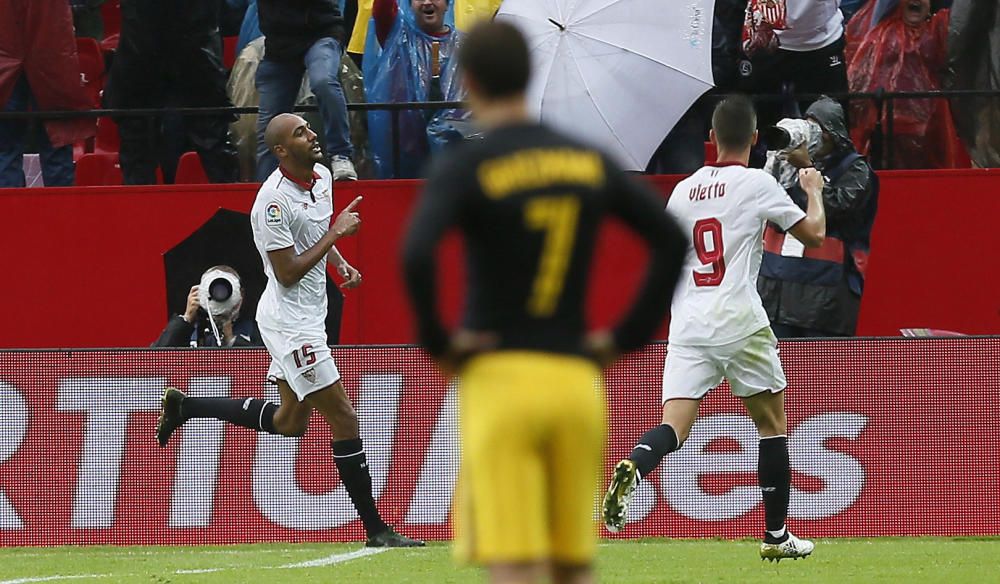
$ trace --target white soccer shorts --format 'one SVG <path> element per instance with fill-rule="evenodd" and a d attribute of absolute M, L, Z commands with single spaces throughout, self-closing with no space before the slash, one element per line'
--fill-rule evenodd
<path fill-rule="evenodd" d="M 326 342 L 324 333 L 313 331 L 292 332 L 273 329 L 259 324 L 262 339 L 272 358 L 266 377 L 271 381 L 285 380 L 301 402 L 310 394 L 330 386 L 340 380 L 339 370 L 332 358 L 330 349 Z"/>
<path fill-rule="evenodd" d="M 769 326 L 744 339 L 720 346 L 699 346 L 669 345 L 664 368 L 662 398 L 664 403 L 672 399 L 701 399 L 725 379 L 729 381 L 732 392 L 736 397 L 749 397 L 764 391 L 779 392 L 786 388 L 787 383 L 778 354 L 777 340 Z"/>

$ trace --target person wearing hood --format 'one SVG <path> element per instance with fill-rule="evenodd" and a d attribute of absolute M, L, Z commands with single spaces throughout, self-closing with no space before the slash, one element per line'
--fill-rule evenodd
<path fill-rule="evenodd" d="M 947 54 L 949 10 L 943 9 L 932 14 L 931 0 L 895 0 L 896 4 L 869 2 L 848 25 L 848 72 L 850 91 L 858 93 L 884 91 L 933 91 L 941 89 Z M 885 158 L 884 168 L 901 169 L 942 168 L 968 168 L 971 163 L 958 138 L 948 101 L 944 99 L 904 99 L 895 101 L 893 111 L 892 159 Z M 878 157 L 878 149 L 871 146 L 876 142 L 881 113 L 873 100 L 852 100 L 851 105 L 852 136 L 862 152 Z"/>
<path fill-rule="evenodd" d="M 376 34 L 382 50 L 373 67 L 366 72 L 366 97 L 369 102 L 396 102 L 460 101 L 464 96 L 457 69 L 456 53 L 461 42 L 461 33 L 444 23 L 450 0 L 375 0 L 373 7 Z M 382 178 L 416 178 L 431 151 L 442 147 L 451 140 L 460 139 L 463 113 L 455 109 L 438 110 L 405 110 L 398 113 L 398 135 L 394 135 L 392 128 L 392 112 L 383 110 L 369 112 L 369 131 L 377 177 Z M 399 168 L 395 168 L 392 151 L 394 139 L 399 145 Z"/>
<path fill-rule="evenodd" d="M 851 336 L 855 333 L 868 257 L 870 236 L 877 208 L 878 179 L 868 162 L 854 148 L 849 135 L 842 105 L 824 96 L 809 107 L 805 117 L 817 123 L 822 130 L 821 144 L 812 156 L 805 145 L 789 152 L 787 161 L 798 168 L 816 167 L 823 174 L 826 183 L 823 194 L 827 217 L 827 236 L 822 247 L 807 250 L 802 243 L 772 224 L 765 229 L 764 255 L 758 280 L 758 290 L 775 333 L 778 338 Z M 787 189 L 794 201 L 804 210 L 807 198 L 799 185 Z"/>

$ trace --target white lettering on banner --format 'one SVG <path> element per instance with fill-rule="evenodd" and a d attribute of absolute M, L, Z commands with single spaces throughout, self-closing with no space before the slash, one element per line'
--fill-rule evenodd
<path fill-rule="evenodd" d="M 848 412 L 837 412 L 816 415 L 799 424 L 789 439 L 789 449 L 792 468 L 823 481 L 824 488 L 815 492 L 804 492 L 793 488 L 790 499 L 789 516 L 799 519 L 822 519 L 839 513 L 853 505 L 861 493 L 865 482 L 865 469 L 858 460 L 845 453 L 828 449 L 824 446 L 828 439 L 839 437 L 856 440 L 867 425 L 868 419 L 864 415 Z"/>
<path fill-rule="evenodd" d="M 179 432 L 175 433 L 174 439 L 179 439 L 180 445 L 172 492 L 169 522 L 171 528 L 207 527 L 210 523 L 214 502 L 225 423 L 219 420 L 198 418 L 187 421 Z M 227 377 L 198 377 L 191 380 L 188 386 L 188 395 L 195 397 L 229 397 L 231 380 Z"/>
<path fill-rule="evenodd" d="M 165 379 L 160 377 L 148 378 L 68 378 L 61 380 L 57 392 L 57 410 L 63 412 L 87 412 L 84 442 L 78 472 L 78 480 L 74 499 L 71 527 L 76 528 L 110 528 L 113 524 L 120 474 L 121 460 L 125 444 L 127 423 L 131 412 L 158 410 Z"/>
<path fill-rule="evenodd" d="M 404 523 L 417 525 L 442 524 L 447 522 L 458 471 L 457 461 L 460 457 L 458 445 L 458 406 L 457 383 L 452 381 L 449 385 L 447 394 L 440 409 L 434 431 Z"/>
<path fill-rule="evenodd" d="M 0 465 L 17 452 L 27 433 L 28 421 L 28 409 L 26 401 L 20 392 L 12 385 L 0 381 L 0 410 L 3 422 L 0 426 Z M 0 489 L 0 530 L 22 529 L 24 525 L 16 510 L 5 494 Z"/>
<path fill-rule="evenodd" d="M 267 434 L 259 434 L 253 470 L 253 493 L 256 506 L 272 522 L 286 528 L 312 530 L 330 529 L 342 526 L 357 518 L 357 514 L 342 483 L 330 492 L 319 494 L 306 493 L 297 482 L 295 466 L 300 440 Z M 398 374 L 364 376 L 361 381 L 360 397 L 356 405 L 364 446 L 373 483 L 373 496 L 378 499 L 386 483 L 397 425 L 398 406 L 402 391 L 403 377 Z"/>
<path fill-rule="evenodd" d="M 762 501 L 758 486 L 738 486 L 718 495 L 706 493 L 699 484 L 700 476 L 733 473 L 756 473 L 758 435 L 750 417 L 731 414 L 704 416 L 696 422 L 683 448 L 665 458 L 660 468 L 661 494 L 676 511 L 692 519 L 707 521 L 730 520 L 746 514 Z M 864 486 L 865 472 L 861 463 L 848 454 L 826 448 L 827 439 L 838 437 L 855 440 L 865 428 L 868 418 L 857 413 L 840 412 L 820 414 L 809 418 L 800 423 L 789 436 L 790 463 L 793 470 L 821 480 L 824 488 L 815 492 L 806 492 L 792 488 L 789 516 L 796 519 L 824 519 L 847 509 L 856 501 Z M 722 437 L 734 440 L 739 444 L 738 452 L 704 452 L 706 446 Z"/>
<path fill-rule="evenodd" d="M 752 510 L 761 500 L 758 486 L 738 486 L 718 496 L 704 492 L 699 484 L 699 476 L 727 473 L 751 473 L 756 472 L 758 433 L 751 419 L 743 415 L 727 414 L 704 416 L 696 422 L 682 448 L 666 457 L 660 467 L 661 494 L 676 511 L 690 518 L 707 521 L 717 521 L 737 518 Z M 737 452 L 704 452 L 705 447 L 719 438 L 730 438 L 737 441 L 740 447 Z"/>

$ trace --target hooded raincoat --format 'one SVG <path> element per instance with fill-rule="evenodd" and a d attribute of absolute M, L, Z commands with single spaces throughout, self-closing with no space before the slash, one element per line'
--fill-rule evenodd
<path fill-rule="evenodd" d="M 948 38 L 948 70 L 945 86 L 950 89 L 1000 90 L 1000 5 L 994 0 L 955 0 L 952 7 Z M 1000 167 L 1000 99 L 988 98 L 956 98 L 951 101 L 959 134 L 977 167 Z"/>

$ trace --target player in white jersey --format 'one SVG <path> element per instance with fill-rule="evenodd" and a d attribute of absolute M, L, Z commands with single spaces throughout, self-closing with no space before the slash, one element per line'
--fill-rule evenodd
<path fill-rule="evenodd" d="M 756 283 L 762 256 L 764 222 L 772 221 L 806 246 L 821 246 L 825 236 L 825 215 L 822 197 L 823 177 L 813 168 L 800 172 L 800 183 L 808 195 L 807 211 L 803 212 L 773 178 L 759 169 L 746 169 L 751 147 L 757 139 L 756 116 L 749 99 L 731 96 L 716 107 L 710 137 L 718 149 L 718 162 L 704 167 L 677 185 L 666 207 L 684 231 L 691 234 L 692 242 L 672 304 L 668 351 L 663 377 L 663 423 L 643 435 L 628 458 L 617 464 L 601 511 L 608 530 L 617 532 L 625 526 L 628 506 L 638 481 L 653 471 L 662 458 L 682 445 L 697 416 L 700 400 L 725 379 L 745 406 L 761 436 L 757 471 L 765 507 L 766 533 L 760 551 L 762 559 L 802 558 L 812 553 L 813 543 L 796 538 L 785 527 L 791 479 L 787 446 L 784 401 L 785 378 L 778 355 L 777 342 L 757 292 Z"/>
<path fill-rule="evenodd" d="M 359 434 L 358 418 L 346 394 L 326 340 L 325 320 L 327 314 L 326 261 L 333 262 L 342 278 L 344 288 L 357 287 L 362 275 L 340 255 L 334 242 L 357 231 L 361 220 L 355 209 L 362 197 L 355 199 L 333 220 L 332 181 L 330 171 L 320 164 L 323 155 L 315 134 L 301 117 L 285 113 L 272 118 L 265 132 L 266 142 L 279 161 L 279 166 L 261 186 L 250 214 L 255 243 L 269 280 L 256 311 L 261 336 L 272 358 L 267 378 L 278 385 L 280 405 L 256 399 L 204 398 L 189 397 L 175 388 L 166 388 L 156 437 L 163 447 L 173 432 L 190 418 L 214 418 L 259 431 L 288 436 L 303 436 L 313 409 L 320 411 L 333 433 L 333 456 L 341 479 L 365 527 L 369 547 L 412 547 L 424 544 L 399 534 L 381 519 L 372 494 L 372 482 Z"/>

